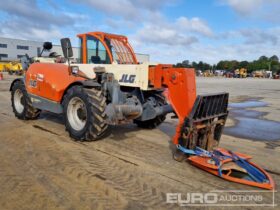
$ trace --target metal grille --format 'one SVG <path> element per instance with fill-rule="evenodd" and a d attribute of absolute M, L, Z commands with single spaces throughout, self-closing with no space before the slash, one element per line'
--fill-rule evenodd
<path fill-rule="evenodd" d="M 123 42 L 115 39 L 111 39 L 111 45 L 113 46 L 113 50 L 112 48 L 114 59 L 115 59 L 121 64 L 134 64 L 133 56 L 131 52 Z"/>
<path fill-rule="evenodd" d="M 227 93 L 219 93 L 221 94 L 205 95 L 201 95 L 197 96 L 196 100 L 193 107 L 192 111 L 189 117 L 190 118 L 195 121 L 200 121 L 208 119 L 209 117 L 213 118 L 214 117 L 218 117 L 227 114 L 228 100 L 229 94 Z"/>

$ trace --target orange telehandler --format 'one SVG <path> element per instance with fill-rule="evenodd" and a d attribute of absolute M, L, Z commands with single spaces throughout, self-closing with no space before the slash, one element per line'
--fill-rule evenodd
<path fill-rule="evenodd" d="M 107 129 L 108 125 L 114 125 L 132 122 L 143 128 L 154 128 L 164 121 L 167 113 L 174 113 L 179 120 L 173 140 L 174 144 L 191 150 L 197 146 L 207 150 L 211 150 L 218 145 L 228 114 L 228 93 L 205 95 L 196 95 L 195 71 L 191 68 L 177 68 L 172 65 L 166 65 L 154 63 L 147 63 L 139 64 L 133 50 L 125 36 L 98 32 L 91 32 L 78 35 L 81 45 L 80 51 L 81 63 L 70 62 L 73 55 L 71 43 L 68 38 L 61 39 L 61 43 L 64 59 L 53 58 L 35 59 L 30 58 L 26 55 L 22 60 L 22 66 L 26 72 L 24 78 L 15 79 L 10 87 L 13 112 L 17 118 L 24 120 L 36 119 L 42 110 L 64 115 L 66 129 L 72 138 L 79 141 L 95 140 L 101 138 Z M 183 154 L 178 151 L 174 153 L 175 160 L 181 160 Z M 48 51 L 51 47 L 48 41 L 44 46 Z M 165 97 L 164 91 L 168 94 L 168 101 Z"/>

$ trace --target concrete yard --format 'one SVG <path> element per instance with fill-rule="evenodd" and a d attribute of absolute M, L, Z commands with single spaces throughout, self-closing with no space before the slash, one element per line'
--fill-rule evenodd
<path fill-rule="evenodd" d="M 176 204 L 166 204 L 166 193 L 170 193 L 209 192 L 213 190 L 258 190 L 260 189 L 226 181 L 198 169 L 186 162 L 180 163 L 173 160 L 171 139 L 177 122 L 173 119 L 167 119 L 159 128 L 152 130 L 139 129 L 134 125 L 125 125 L 113 127 L 110 134 L 104 139 L 94 142 L 76 142 L 70 139 L 64 127 L 62 117 L 44 112 L 37 121 L 21 121 L 15 118 L 11 106 L 9 86 L 14 77 L 4 74 L 5 79 L 0 84 L 0 209 L 95 209 L 172 209 L 181 208 Z M 240 103 L 245 102 L 245 106 L 237 108 L 233 106 L 220 146 L 232 150 L 252 155 L 255 162 L 270 172 L 277 185 L 280 179 L 280 80 L 263 79 L 203 78 L 197 78 L 198 94 L 205 93 L 230 92 L 230 103 Z M 241 131 L 233 128 L 242 124 L 246 127 Z M 222 209 L 227 207 L 206 207 L 210 209 Z M 275 202 L 279 201 L 280 195 L 276 193 Z M 258 209 L 258 207 L 241 207 L 248 209 Z M 248 101 L 253 103 L 246 107 Z"/>

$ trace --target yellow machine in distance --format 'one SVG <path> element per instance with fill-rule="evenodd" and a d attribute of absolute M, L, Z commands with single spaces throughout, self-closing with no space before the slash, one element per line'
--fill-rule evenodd
<path fill-rule="evenodd" d="M 18 75 L 22 75 L 23 71 L 22 70 L 22 66 L 20 61 L 19 60 L 15 60 L 13 61 L 0 61 L 0 72 L 7 72 L 11 75 L 14 74 Z"/>
<path fill-rule="evenodd" d="M 239 78 L 246 78 L 247 76 L 247 69 L 243 68 L 239 68 L 241 69 L 236 69 L 234 72 L 234 77 Z"/>

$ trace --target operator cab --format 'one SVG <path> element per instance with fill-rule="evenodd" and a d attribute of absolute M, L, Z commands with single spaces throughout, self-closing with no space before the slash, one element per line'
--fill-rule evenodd
<path fill-rule="evenodd" d="M 90 32 L 88 33 L 78 35 L 80 42 L 81 47 L 80 50 L 81 63 L 85 63 L 92 64 L 90 63 L 99 64 L 110 64 L 116 62 L 119 64 L 138 64 L 135 54 L 133 50 L 128 42 L 127 37 L 119 35 L 111 34 L 100 32 Z"/>

